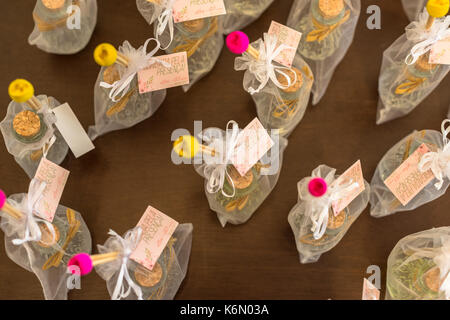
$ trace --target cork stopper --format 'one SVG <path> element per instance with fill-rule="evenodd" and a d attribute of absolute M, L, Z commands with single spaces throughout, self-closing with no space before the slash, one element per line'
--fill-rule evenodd
<path fill-rule="evenodd" d="M 424 276 L 426 286 L 432 291 L 434 292 L 438 292 L 442 282 L 440 278 L 440 271 L 438 267 L 434 267 L 426 272 Z"/>
<path fill-rule="evenodd" d="M 322 16 L 327 19 L 331 19 L 334 18 L 340 14 L 344 9 L 344 1 L 342 0 L 319 0 L 318 5 L 319 11 Z"/>
<path fill-rule="evenodd" d="M 284 71 L 283 72 L 288 75 L 291 81 L 291 86 L 285 89 L 281 90 L 288 93 L 292 93 L 297 91 L 302 87 L 303 81 L 303 76 L 301 72 L 301 71 L 296 68 L 292 67 L 292 71 L 288 70 Z M 287 86 L 288 82 L 285 76 L 279 73 L 277 73 L 277 79 L 283 86 Z M 297 76 L 297 80 L 294 84 L 295 78 L 295 73 Z"/>
<path fill-rule="evenodd" d="M 330 209 L 329 216 L 327 227 L 329 229 L 334 230 L 339 228 L 344 224 L 346 215 L 344 210 L 340 212 L 336 217 L 333 212 Z"/>
<path fill-rule="evenodd" d="M 136 281 L 142 286 L 145 287 L 152 287 L 159 283 L 162 277 L 163 273 L 161 265 L 158 263 L 156 263 L 153 268 L 154 269 L 150 270 L 141 265 L 137 266 L 134 273 Z"/>
<path fill-rule="evenodd" d="M 194 19 L 196 20 L 192 20 L 184 22 L 183 24 L 186 29 L 191 32 L 197 32 L 201 30 L 204 26 L 205 24 L 205 20 L 203 19 Z"/>
<path fill-rule="evenodd" d="M 112 84 L 117 81 L 120 80 L 120 76 L 119 72 L 116 67 L 116 65 L 112 65 L 104 69 L 103 76 L 103 81 L 109 84 Z"/>
<path fill-rule="evenodd" d="M 49 9 L 51 10 L 55 10 L 59 9 L 63 7 L 65 3 L 65 0 L 41 0 L 44 6 Z"/>
<path fill-rule="evenodd" d="M 425 54 L 421 55 L 415 64 L 416 68 L 419 70 L 427 72 L 432 70 L 436 68 L 438 66 L 435 64 L 430 64 L 429 62 L 430 56 L 430 52 L 428 52 Z"/>
<path fill-rule="evenodd" d="M 21 136 L 29 138 L 36 135 L 40 131 L 41 125 L 39 116 L 34 112 L 27 110 L 25 110 L 20 112 L 14 117 L 13 122 L 13 128 L 16 133 Z"/>
<path fill-rule="evenodd" d="M 250 186 L 254 178 L 252 170 L 250 170 L 243 176 L 240 175 L 240 174 L 234 166 L 229 166 L 228 169 L 228 173 L 230 176 L 236 189 L 241 189 L 239 190 L 245 189 Z M 231 184 L 230 178 L 227 175 L 227 179 L 230 184 Z"/>
<path fill-rule="evenodd" d="M 46 224 L 42 223 L 39 226 L 41 230 L 42 235 L 41 239 L 38 243 L 40 246 L 45 248 L 50 247 L 54 245 L 59 241 L 60 237 L 60 233 L 58 228 L 54 225 L 53 226 L 55 233 L 55 238 L 53 238 L 53 236 Z"/>

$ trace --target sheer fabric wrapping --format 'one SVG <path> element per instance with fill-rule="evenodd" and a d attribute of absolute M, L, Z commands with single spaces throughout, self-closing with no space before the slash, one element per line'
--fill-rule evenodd
<path fill-rule="evenodd" d="M 172 300 L 175 296 L 180 286 L 186 275 L 191 250 L 193 225 L 191 224 L 179 224 L 163 252 L 158 260 L 158 264 L 161 266 L 162 274 L 159 281 L 151 286 L 142 285 L 136 278 L 136 270 L 143 267 L 132 260 L 128 259 L 127 266 L 128 272 L 133 282 L 141 288 L 143 299 L 148 300 Z M 108 292 L 112 296 L 117 283 L 122 261 L 122 259 L 117 259 L 111 262 L 95 266 L 95 269 L 99 276 L 106 281 Z M 121 250 L 121 244 L 114 236 L 107 239 L 104 245 L 98 245 L 98 249 L 99 253 L 107 253 Z M 138 298 L 132 289 L 129 295 L 124 299 L 129 300 L 135 300 Z"/>
<path fill-rule="evenodd" d="M 287 137 L 296 127 L 302 119 L 305 113 L 309 101 L 310 93 L 314 80 L 311 70 L 306 62 L 297 54 L 294 59 L 291 71 L 286 69 L 281 71 L 292 79 L 292 86 L 284 90 L 275 85 L 270 79 L 261 91 L 251 94 L 251 96 L 256 106 L 258 117 L 264 127 L 269 130 L 274 129 L 279 129 L 282 136 Z M 250 93 L 254 89 L 259 87 L 260 83 L 257 78 L 261 62 L 255 59 L 245 52 L 242 57 L 236 57 L 234 69 L 238 71 L 245 70 L 243 81 L 243 86 L 246 91 Z M 259 52 L 264 45 L 263 39 L 259 39 L 250 45 Z M 285 79 L 283 75 L 277 74 L 278 81 Z M 301 85 L 296 91 L 295 89 L 301 81 Z M 295 78 L 292 76 L 294 72 L 298 73 Z M 276 61 L 272 63 L 279 65 Z"/>
<path fill-rule="evenodd" d="M 109 96 L 111 89 L 101 87 L 99 83 L 104 82 L 116 81 L 122 78 L 127 72 L 127 68 L 117 64 L 107 67 L 102 67 L 98 76 L 94 89 L 95 119 L 95 125 L 89 127 L 88 135 L 93 140 L 102 135 L 112 131 L 129 128 L 145 120 L 154 114 L 163 102 L 166 96 L 166 90 L 162 90 L 154 91 L 142 94 L 139 93 L 137 74 L 132 81 L 126 93 L 118 102 L 114 102 Z M 127 57 L 137 57 L 137 52 L 142 51 L 143 46 L 136 50 L 132 47 L 128 41 L 125 41 L 121 47 L 119 47 L 119 51 Z M 105 74 L 108 74 L 107 79 L 105 79 Z"/>
<path fill-rule="evenodd" d="M 410 21 L 414 21 L 417 17 L 422 11 L 425 6 L 426 6 L 427 0 L 402 0 L 402 4 L 405 11 Z"/>
<path fill-rule="evenodd" d="M 186 51 L 188 59 L 189 75 L 190 83 L 182 87 L 185 92 L 189 90 L 193 85 L 212 70 L 221 52 L 224 43 L 222 27 L 219 16 L 177 23 L 173 23 L 172 16 L 168 17 L 167 27 L 161 30 L 161 35 L 157 36 L 158 24 L 157 19 L 166 8 L 168 1 L 161 1 L 162 5 L 144 0 L 137 0 L 137 8 L 149 24 L 154 23 L 154 29 L 155 37 L 159 39 L 162 48 L 164 48 L 167 54 Z M 170 26 L 171 21 L 173 28 L 173 34 L 171 38 Z"/>
<path fill-rule="evenodd" d="M 59 205 L 56 213 L 52 222 L 53 226 L 58 230 L 59 238 L 55 244 L 49 247 L 40 245 L 38 242 L 26 242 L 20 245 L 16 245 L 12 243 L 13 239 L 23 238 L 25 231 L 25 224 L 23 220 L 19 221 L 2 213 L 1 222 L 1 228 L 5 234 L 5 247 L 8 257 L 22 268 L 34 273 L 42 285 L 44 296 L 46 300 L 63 300 L 67 299 L 68 292 L 67 279 L 68 281 L 67 264 L 68 260 L 74 255 L 81 252 L 91 253 L 91 236 L 86 224 L 79 213 L 64 206 Z M 80 222 L 79 228 L 70 242 L 64 253 L 60 263 L 57 267 L 51 267 L 45 270 L 42 269 L 48 259 L 61 250 L 65 242 L 71 226 L 68 220 L 69 211 L 73 213 L 76 220 Z M 8 197 L 8 202 L 15 207 L 22 201 L 26 194 L 15 194 Z"/>
<path fill-rule="evenodd" d="M 47 153 L 47 158 L 54 163 L 59 164 L 63 161 L 67 154 L 69 148 L 59 131 L 55 126 L 56 118 L 50 110 L 60 105 L 60 104 L 55 98 L 44 95 L 40 95 L 36 97 L 41 103 L 42 107 L 37 113 L 40 119 L 40 130 L 33 139 L 20 138 L 13 128 L 13 121 L 15 116 L 20 112 L 26 110 L 32 110 L 24 103 L 18 103 L 14 101 L 10 102 L 7 109 L 7 115 L 0 124 L 0 127 L 8 152 L 13 155 L 16 161 L 31 179 L 35 174 L 43 154 L 42 149 L 45 144 L 49 142 L 53 135 L 57 138 Z"/>
<path fill-rule="evenodd" d="M 299 181 L 297 185 L 299 197 L 297 204 L 291 210 L 288 216 L 288 221 L 294 234 L 295 240 L 301 263 L 312 263 L 317 262 L 322 254 L 329 251 L 339 243 L 354 222 L 368 205 L 370 190 L 370 185 L 364 180 L 365 190 L 359 194 L 336 218 L 330 206 L 328 214 L 328 220 L 325 232 L 321 238 L 315 239 L 312 230 L 313 226 L 312 215 L 312 207 L 317 200 L 312 197 L 308 190 L 308 184 L 312 177 L 322 177 L 326 182 L 329 187 L 340 175 L 336 175 L 336 169 L 323 165 L 321 165 L 313 170 L 311 177 L 306 177 Z"/>
<path fill-rule="evenodd" d="M 292 6 L 287 22 L 288 26 L 302 33 L 302 37 L 298 49 L 298 51 L 302 56 L 311 69 L 315 80 L 312 87 L 313 97 L 312 105 L 316 105 L 324 95 L 336 68 L 344 57 L 349 48 L 352 43 L 361 8 L 360 0 L 344 0 L 344 8 L 340 14 L 336 17 L 328 19 L 321 15 L 318 8 L 319 0 L 295 0 Z"/>
<path fill-rule="evenodd" d="M 450 269 L 450 227 L 441 227 L 427 230 L 409 235 L 401 239 L 396 245 L 389 256 L 387 264 L 387 275 L 386 300 L 450 300 L 450 276 L 448 273 Z"/>
<path fill-rule="evenodd" d="M 402 205 L 383 182 L 424 142 L 432 150 L 443 149 L 443 138 L 440 132 L 432 130 L 424 130 L 419 132 L 415 131 L 403 139 L 391 148 L 383 157 L 380 161 L 377 167 L 371 182 L 371 193 L 370 197 L 371 209 L 371 215 L 374 217 L 383 217 L 397 212 L 413 210 L 443 195 L 446 191 L 449 185 L 449 180 L 445 178 L 441 188 L 438 190 L 435 186 L 437 179 L 434 179 L 405 206 Z"/>
<path fill-rule="evenodd" d="M 28 41 L 30 45 L 35 45 L 40 49 L 46 52 L 56 54 L 74 54 L 84 49 L 90 39 L 97 22 L 97 0 L 66 0 L 63 6 L 59 9 L 48 9 L 42 2 L 42 0 L 37 0 L 33 13 L 35 24 L 33 31 L 29 37 Z M 72 28 L 72 18 L 75 21 L 79 18 L 80 25 Z M 71 5 L 75 6 L 76 11 L 69 11 Z M 70 25 L 72 29 L 67 26 Z"/>
<path fill-rule="evenodd" d="M 287 145 L 287 139 L 280 136 L 278 141 L 274 141 L 275 144 L 266 154 L 245 176 L 246 181 L 239 180 L 240 175 L 229 161 L 224 165 L 219 163 L 218 158 L 204 156 L 202 163 L 194 162 L 194 167 L 198 174 L 205 178 L 205 193 L 210 207 L 212 211 L 216 212 L 219 221 L 224 228 L 227 223 L 238 225 L 236 224 L 242 224 L 249 220 L 254 213 L 274 188 L 278 180 L 282 165 L 283 157 L 283 153 Z M 235 191 L 233 196 L 233 188 L 229 178 L 225 178 L 223 185 L 223 192 L 220 190 L 208 192 L 208 186 L 212 171 L 221 166 L 226 166 L 227 173 L 235 172 L 234 178 L 243 183 L 238 187 L 239 182 L 234 181 Z M 209 148 L 221 150 L 217 146 L 226 146 L 226 134 L 224 130 L 217 128 L 207 128 L 199 135 Z M 278 158 L 273 154 L 278 153 Z"/>
<path fill-rule="evenodd" d="M 406 29 L 406 33 L 396 40 L 389 48 L 384 51 L 378 86 L 379 96 L 376 123 L 381 124 L 406 115 L 416 108 L 440 83 L 448 73 L 450 69 L 450 65 L 432 65 L 428 63 L 429 56 L 428 53 L 421 56 L 417 62 L 411 65 L 406 65 L 405 60 L 411 52 L 413 47 L 427 38 L 427 31 L 424 29 L 428 19 L 428 14 L 426 9 L 419 15 L 418 20 L 409 24 Z M 433 27 L 436 28 L 436 21 Z"/>
<path fill-rule="evenodd" d="M 274 0 L 224 0 L 227 14 L 221 17 L 223 28 L 223 33 L 228 34 L 234 31 L 243 29 L 261 16 L 266 9 L 271 5 Z"/>

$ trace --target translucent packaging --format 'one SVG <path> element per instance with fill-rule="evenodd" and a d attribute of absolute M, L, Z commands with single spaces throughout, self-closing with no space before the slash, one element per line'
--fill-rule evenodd
<path fill-rule="evenodd" d="M 423 10 L 427 2 L 427 0 L 401 0 L 402 2 L 403 7 L 410 21 L 414 21 Z"/>
<path fill-rule="evenodd" d="M 227 14 L 221 17 L 223 28 L 223 33 L 228 34 L 236 30 L 240 30 L 244 28 L 260 17 L 263 12 L 272 4 L 274 0 L 224 0 L 225 5 Z"/>

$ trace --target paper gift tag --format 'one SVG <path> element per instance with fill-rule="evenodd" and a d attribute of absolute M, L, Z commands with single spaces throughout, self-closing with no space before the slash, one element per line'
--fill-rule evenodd
<path fill-rule="evenodd" d="M 379 300 L 380 296 L 380 290 L 377 289 L 370 281 L 365 278 L 364 277 L 363 287 L 362 300 Z"/>
<path fill-rule="evenodd" d="M 235 167 L 242 177 L 273 147 L 274 143 L 270 136 L 257 118 L 255 118 L 239 133 L 236 146 L 235 151 L 231 159 L 231 162 Z"/>
<path fill-rule="evenodd" d="M 274 60 L 279 63 L 287 67 L 291 67 L 295 57 L 297 49 L 301 39 L 302 33 L 276 22 L 272 20 L 268 33 L 270 35 L 276 35 L 278 40 L 277 46 L 284 44 L 294 48 L 295 49 L 286 49 L 281 52 Z"/>
<path fill-rule="evenodd" d="M 131 259 L 147 268 L 147 269 L 152 270 L 178 225 L 176 221 L 166 215 L 153 207 L 149 206 L 140 220 L 138 224 L 142 229 L 142 237 L 137 247 L 130 256 Z"/>
<path fill-rule="evenodd" d="M 443 40 L 437 42 L 431 49 L 429 63 L 434 64 L 441 64 L 450 65 L 450 37 Z"/>
<path fill-rule="evenodd" d="M 226 14 L 224 0 L 210 0 L 206 1 L 202 0 L 175 0 L 173 6 L 173 13 L 172 13 L 175 24 L 176 23 L 192 20 L 205 18 L 215 16 Z"/>
<path fill-rule="evenodd" d="M 167 68 L 163 64 L 156 62 L 138 72 L 138 82 L 140 94 L 182 85 L 189 84 L 189 77 L 187 55 L 185 51 L 182 52 L 160 56 L 157 57 L 157 58 L 170 64 L 171 66 Z"/>
<path fill-rule="evenodd" d="M 431 170 L 429 170 L 423 173 L 418 170 L 418 165 L 423 155 L 430 151 L 426 144 L 421 144 L 417 150 L 408 157 L 384 182 L 388 188 L 401 203 L 404 206 L 408 204 L 422 189 L 434 179 L 434 176 Z"/>
<path fill-rule="evenodd" d="M 36 210 L 35 214 L 45 220 L 52 222 L 58 206 L 66 183 L 69 175 L 69 171 L 63 168 L 43 157 L 42 157 L 35 176 L 35 179 L 45 182 L 46 186 L 43 192 L 43 196 L 40 201 L 36 205 Z"/>
<path fill-rule="evenodd" d="M 358 183 L 358 187 L 349 192 L 346 196 L 337 201 L 332 204 L 333 211 L 336 216 L 343 210 L 361 193 L 365 190 L 365 185 L 360 160 L 359 160 L 354 164 L 335 180 L 334 184 L 338 185 L 343 183 L 347 183 L 350 181 Z"/>
<path fill-rule="evenodd" d="M 94 149 L 95 147 L 85 131 L 74 113 L 68 103 L 65 103 L 51 110 L 55 115 L 57 119 L 55 124 L 58 129 L 71 150 L 76 158 L 77 158 Z"/>

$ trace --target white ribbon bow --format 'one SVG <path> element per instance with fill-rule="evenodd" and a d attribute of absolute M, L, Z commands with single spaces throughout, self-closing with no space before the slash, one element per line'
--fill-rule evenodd
<path fill-rule="evenodd" d="M 234 183 L 227 170 L 228 165 L 235 151 L 238 140 L 239 128 L 237 123 L 233 120 L 232 120 L 227 123 L 225 136 L 226 142 L 219 141 L 220 147 L 226 146 L 225 152 L 219 152 L 219 162 L 216 157 L 213 163 L 208 163 L 204 168 L 204 174 L 208 181 L 206 188 L 209 193 L 215 193 L 220 190 L 225 197 L 234 197 L 235 193 L 235 188 Z M 233 190 L 232 194 L 227 194 L 223 189 L 226 176 L 231 184 Z M 215 149 L 219 147 L 217 143 Z M 209 161 L 206 158 L 205 161 Z"/>
<path fill-rule="evenodd" d="M 168 25 L 169 29 L 170 37 L 169 43 L 164 47 L 160 49 L 164 50 L 167 49 L 171 44 L 173 40 L 174 32 L 173 10 L 173 6 L 174 0 L 167 0 L 164 5 L 163 4 L 164 9 L 158 17 L 158 23 L 156 29 L 156 38 L 159 42 L 159 38 L 163 33 L 167 27 Z"/>
<path fill-rule="evenodd" d="M 30 182 L 28 193 L 23 199 L 20 205 L 22 212 L 25 212 L 26 224 L 25 233 L 23 239 L 15 239 L 11 241 L 15 245 L 20 245 L 30 241 L 40 241 L 42 237 L 41 230 L 38 223 L 44 223 L 49 231 L 51 232 L 53 240 L 51 242 L 56 238 L 56 234 L 53 225 L 49 222 L 34 215 L 35 207 L 42 197 L 47 183 L 38 180 L 34 179 Z"/>
<path fill-rule="evenodd" d="M 443 143 L 443 148 L 438 150 L 437 152 L 428 152 L 423 155 L 418 165 L 419 170 L 423 173 L 429 170 L 431 170 L 434 175 L 439 181 L 435 184 L 436 189 L 440 190 L 443 184 L 444 180 L 444 176 L 450 179 L 450 144 L 447 136 L 450 132 L 450 127 L 446 128 L 446 124 L 450 123 L 449 119 L 442 121 L 441 128 Z"/>
<path fill-rule="evenodd" d="M 444 292 L 446 299 L 450 300 L 450 237 L 442 240 L 441 254 L 435 256 L 433 260 L 440 271 L 440 276 L 441 280 L 444 279 L 440 287 L 440 291 Z"/>
<path fill-rule="evenodd" d="M 297 74 L 291 69 L 293 68 L 273 64 L 273 60 L 284 50 L 289 49 L 296 50 L 292 47 L 284 44 L 282 44 L 277 47 L 278 38 L 274 35 L 270 35 L 264 32 L 264 40 L 262 45 L 260 46 L 258 59 L 255 59 L 246 52 L 242 57 L 245 65 L 244 69 L 248 69 L 251 73 L 255 75 L 256 80 L 260 83 L 259 87 L 255 89 L 249 86 L 248 92 L 252 95 L 261 91 L 268 83 L 269 79 L 280 89 L 287 89 L 293 84 L 297 82 Z M 287 85 L 284 85 L 279 82 L 277 77 L 277 73 L 283 76 L 287 80 Z M 293 72 L 295 78 L 293 83 L 287 73 L 283 72 L 286 70 Z"/>
<path fill-rule="evenodd" d="M 104 82 L 100 82 L 100 86 L 107 89 L 111 89 L 109 95 L 109 97 L 112 101 L 117 102 L 128 92 L 131 83 L 138 72 L 143 69 L 157 62 L 161 63 L 163 65 L 168 68 L 171 66 L 170 64 L 153 56 L 160 48 L 160 44 L 158 40 L 153 38 L 147 39 L 142 48 L 137 50 L 132 50 L 126 55 L 129 61 L 128 65 L 125 72 L 121 77 L 121 79 L 111 84 Z M 151 52 L 147 53 L 147 46 L 151 40 L 155 41 L 157 45 Z M 120 95 L 120 98 L 116 98 Z"/>
<path fill-rule="evenodd" d="M 328 186 L 326 194 L 321 197 L 315 197 L 311 196 L 309 199 L 309 204 L 311 212 L 311 216 L 310 217 L 313 224 L 311 230 L 313 233 L 314 239 L 321 239 L 327 229 L 329 213 L 330 208 L 334 202 L 339 200 L 346 196 L 350 192 L 354 189 L 358 188 L 359 184 L 350 180 L 350 181 L 339 184 L 332 183 Z"/>
<path fill-rule="evenodd" d="M 441 19 L 437 19 L 429 30 L 425 29 L 429 15 L 425 8 L 424 12 L 419 16 L 419 20 L 411 23 L 406 29 L 406 33 L 408 40 L 418 42 L 411 50 L 405 60 L 406 65 L 413 65 L 419 58 L 419 57 L 431 50 L 435 43 L 450 37 L 450 16 Z"/>
<path fill-rule="evenodd" d="M 142 230 L 139 226 L 133 229 L 128 231 L 123 238 L 114 231 L 110 230 L 108 234 L 114 236 L 119 242 L 122 247 L 121 254 L 122 262 L 120 267 L 120 271 L 118 276 L 115 288 L 112 295 L 112 300 L 119 300 L 128 297 L 132 288 L 135 293 L 138 299 L 139 300 L 143 300 L 142 295 L 142 291 L 140 287 L 135 283 L 134 283 L 129 274 L 127 265 L 128 263 L 129 257 L 136 248 L 140 241 L 142 234 Z M 125 285 L 124 280 L 128 284 L 128 288 L 125 292 Z"/>

